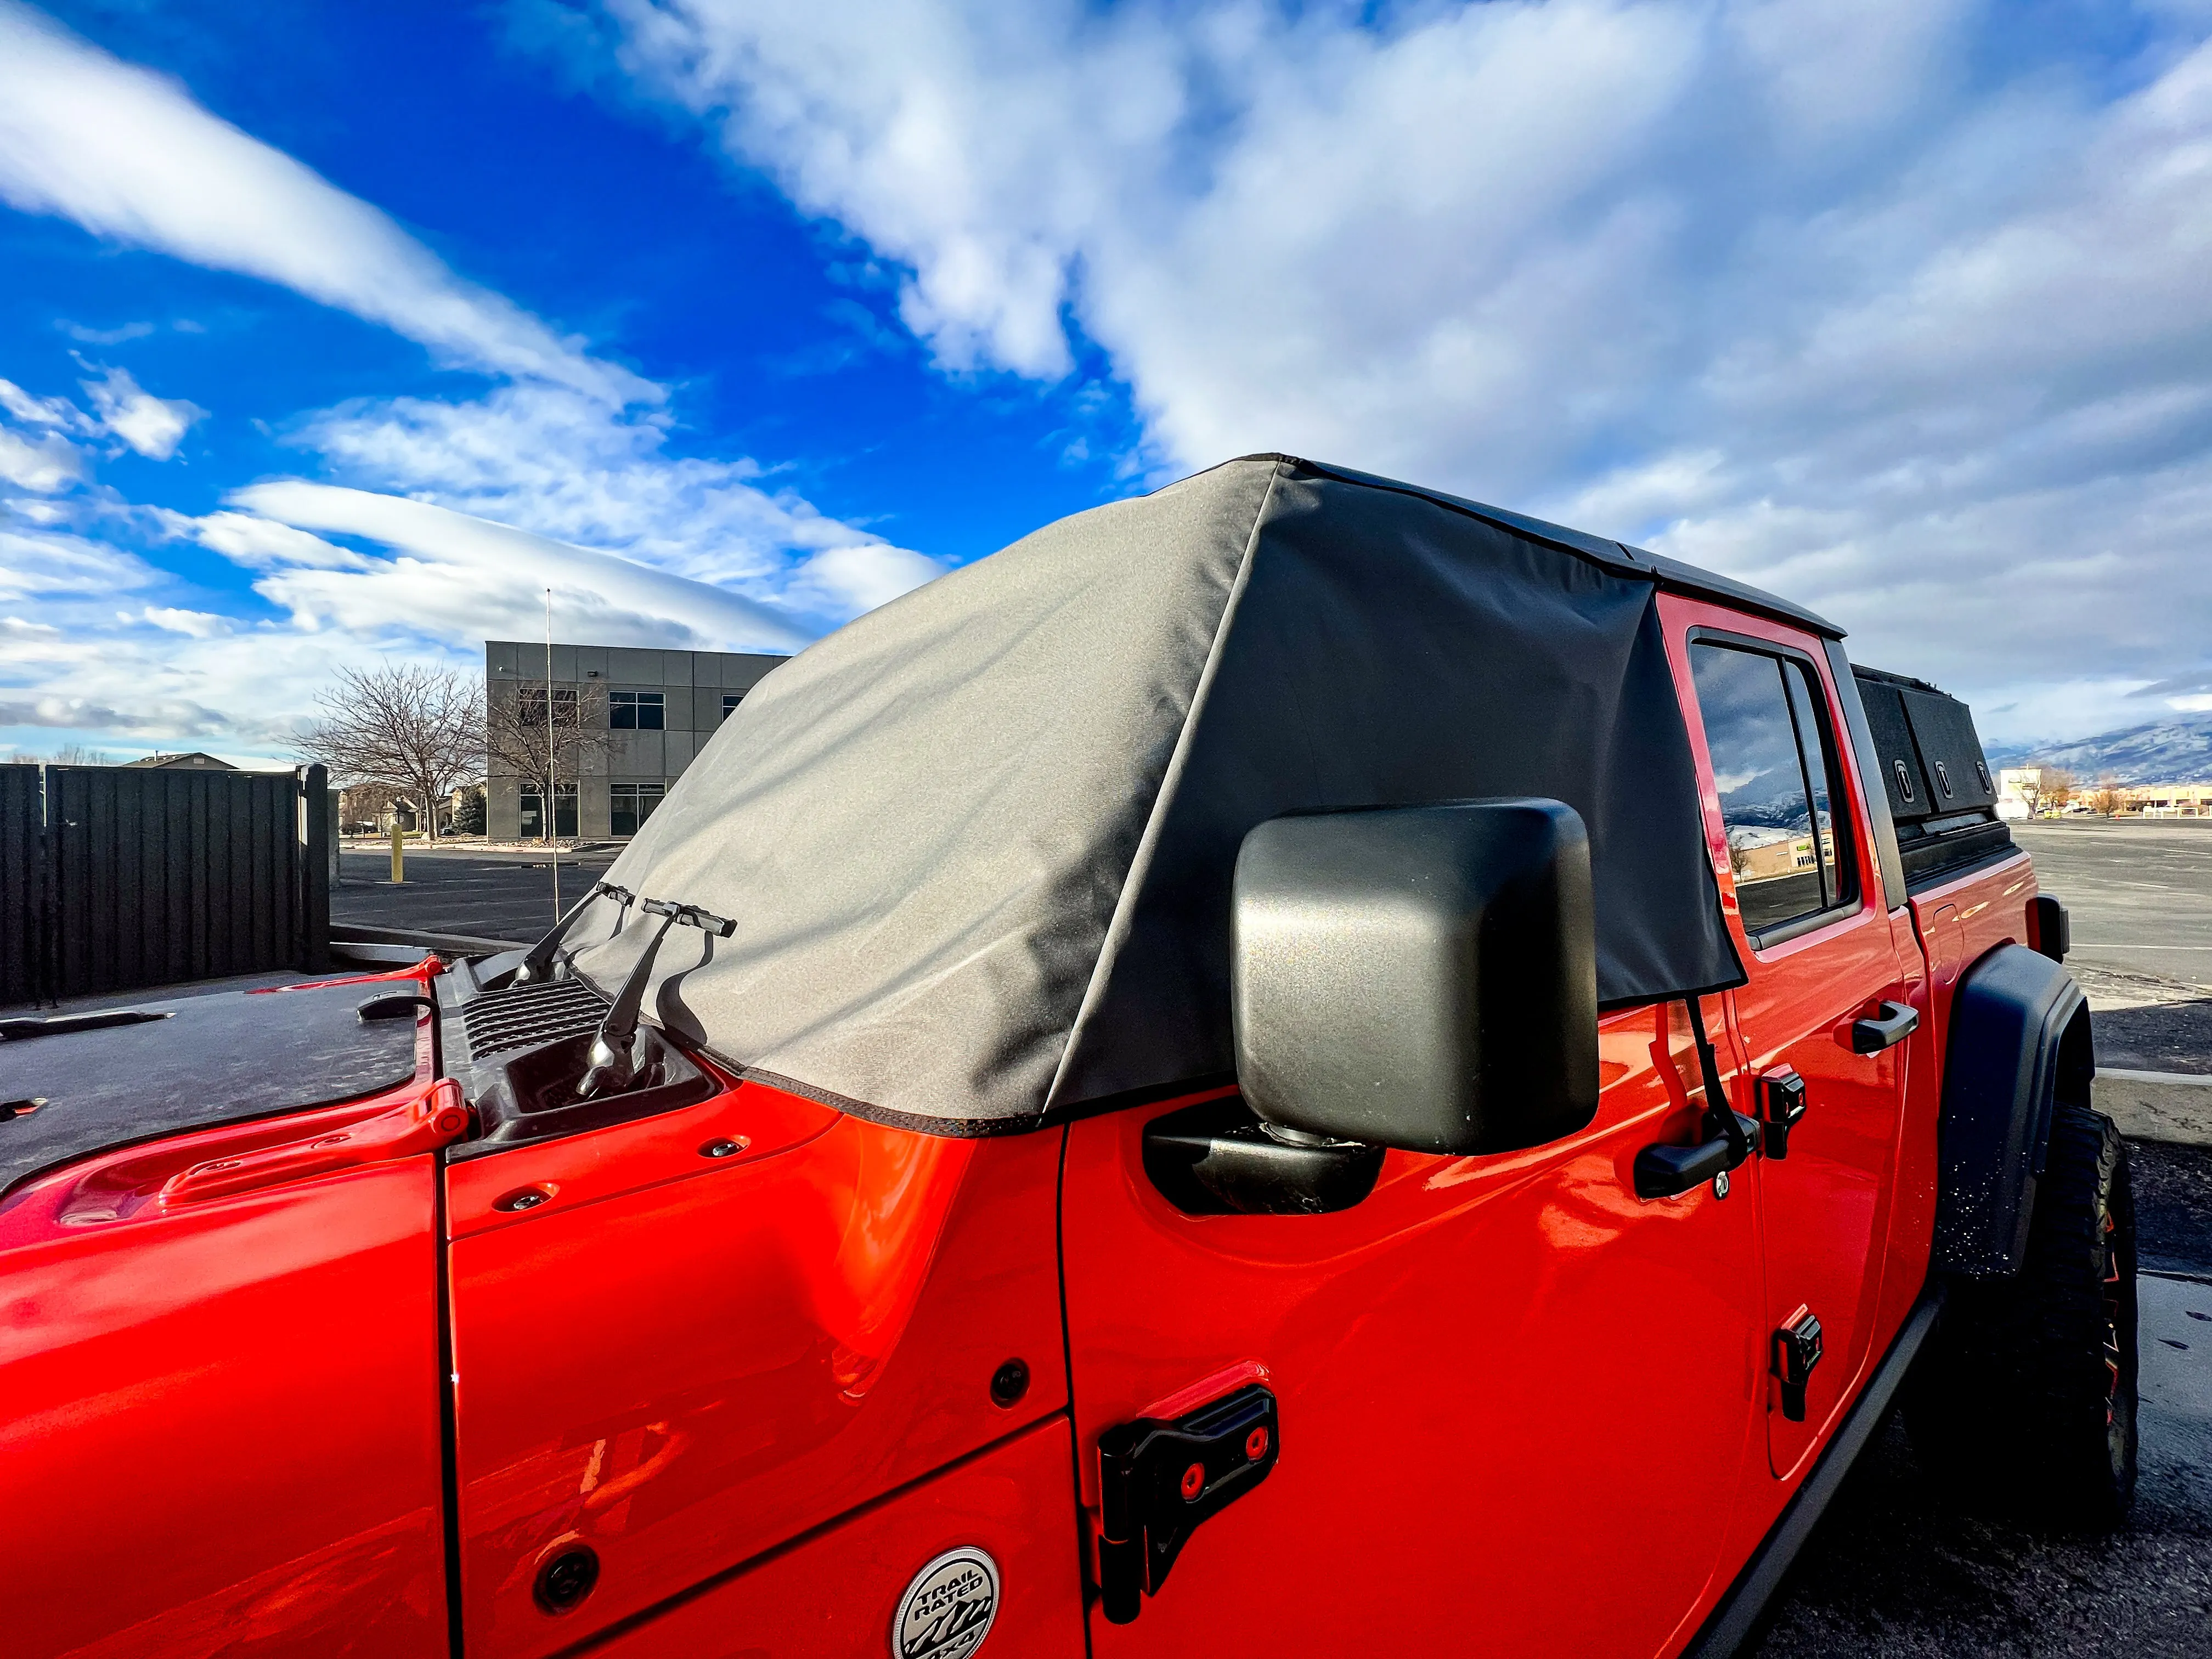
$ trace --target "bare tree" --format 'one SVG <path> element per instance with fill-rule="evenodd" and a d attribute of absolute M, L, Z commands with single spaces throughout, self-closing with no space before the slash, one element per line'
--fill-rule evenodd
<path fill-rule="evenodd" d="M 2046 769 L 2043 784 L 2043 796 L 2045 803 L 2051 811 L 2061 811 L 2075 799 L 2078 792 L 2075 780 L 2070 773 L 2058 769 Z"/>
<path fill-rule="evenodd" d="M 2098 787 L 2089 799 L 2090 809 L 2110 818 L 2117 815 L 2125 805 L 2125 797 L 2114 775 L 2108 774 L 2100 779 Z"/>
<path fill-rule="evenodd" d="M 489 755 L 497 769 L 530 780 L 544 791 L 540 839 L 552 840 L 555 828 L 555 805 L 560 783 L 579 779 L 588 758 L 605 755 L 611 742 L 605 685 L 588 680 L 580 685 L 554 685 L 550 702 L 546 685 L 527 682 L 502 684 L 486 715 L 486 743 Z"/>
<path fill-rule="evenodd" d="M 341 782 L 384 784 L 410 796 L 434 841 L 439 805 L 456 787 L 482 778 L 485 755 L 483 702 L 481 685 L 470 676 L 421 664 L 387 663 L 374 670 L 340 669 L 337 684 L 318 697 L 324 716 L 309 732 L 315 758 L 322 759 Z"/>

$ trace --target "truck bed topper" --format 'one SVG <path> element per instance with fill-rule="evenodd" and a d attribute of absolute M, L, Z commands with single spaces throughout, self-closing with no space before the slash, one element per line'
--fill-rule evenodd
<path fill-rule="evenodd" d="M 1703 835 L 1693 767 L 1655 613 L 1660 587 L 1692 588 L 1835 633 L 1794 607 L 1607 541 L 1411 487 L 1279 455 L 1236 460 L 1148 495 L 1077 514 L 859 619 L 782 666 L 744 701 L 607 875 L 631 892 L 678 893 L 737 921 L 733 938 L 672 941 L 653 971 L 659 1020 L 731 1066 L 870 1118 L 945 1134 L 1027 1130 L 1135 1092 L 1188 1086 L 1230 1074 L 1228 888 L 1239 842 L 1257 823 L 1295 810 L 1524 794 L 1561 799 L 1583 815 L 1593 848 L 1601 999 L 1619 1006 L 1740 983 Z M 623 982 L 648 933 L 605 902 L 578 926 L 575 969 L 605 994 Z"/>

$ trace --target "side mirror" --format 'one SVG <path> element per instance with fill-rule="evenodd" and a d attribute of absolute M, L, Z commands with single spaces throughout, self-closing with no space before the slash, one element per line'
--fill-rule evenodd
<path fill-rule="evenodd" d="M 1455 1156 L 1533 1147 L 1576 1132 L 1593 1120 L 1598 1099 L 1594 912 L 1588 838 L 1578 813 L 1556 799 L 1511 799 L 1290 815 L 1261 823 L 1243 839 L 1233 882 L 1232 1015 L 1241 1091 L 1260 1121 L 1289 1133 Z"/>

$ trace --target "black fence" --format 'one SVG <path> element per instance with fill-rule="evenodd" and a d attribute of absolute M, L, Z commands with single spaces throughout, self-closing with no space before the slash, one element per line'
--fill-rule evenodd
<path fill-rule="evenodd" d="M 331 852 L 326 773 L 319 764 L 288 774 L 58 765 L 0 765 L 0 1002 L 21 1003 L 290 967 L 314 972 L 326 965 Z"/>

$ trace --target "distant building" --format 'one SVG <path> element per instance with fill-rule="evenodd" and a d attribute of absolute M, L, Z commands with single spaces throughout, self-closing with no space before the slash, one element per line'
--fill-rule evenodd
<path fill-rule="evenodd" d="M 2041 795 L 2045 769 L 2029 767 L 2001 769 L 1998 774 L 1998 797 L 1996 805 L 1996 815 L 2002 820 L 2024 820 L 2033 816 L 2033 804 Z"/>
<path fill-rule="evenodd" d="M 2212 784 L 2161 783 L 2122 789 L 2123 812 L 2156 817 L 2212 816 Z"/>
<path fill-rule="evenodd" d="M 131 768 L 156 768 L 167 769 L 211 770 L 232 771 L 239 769 L 231 764 L 204 752 L 194 751 L 173 755 L 158 753 L 125 763 Z"/>
<path fill-rule="evenodd" d="M 337 790 L 340 834 L 388 833 L 396 823 L 404 832 L 412 833 L 422 830 L 421 816 L 415 799 L 403 791 L 387 784 L 364 782 Z"/>
<path fill-rule="evenodd" d="M 632 836 L 746 693 L 787 658 L 776 655 L 556 644 L 550 647 L 553 707 L 583 710 L 586 726 L 606 733 L 604 745 L 584 754 L 578 779 L 557 781 L 551 811 L 555 835 L 600 840 Z M 544 708 L 548 648 L 543 641 L 487 641 L 485 645 L 487 708 L 494 712 Z M 494 757 L 486 788 L 486 833 L 495 841 L 532 838 L 545 833 L 544 785 Z"/>

